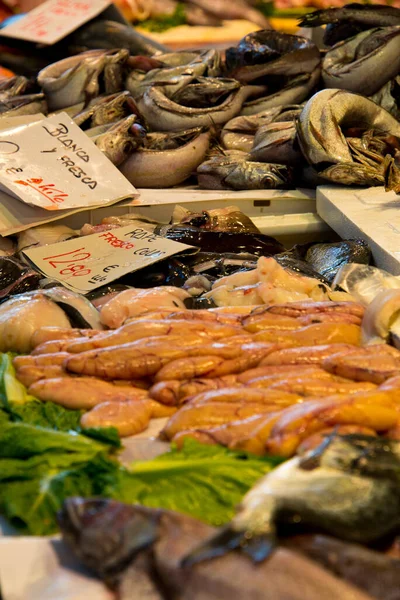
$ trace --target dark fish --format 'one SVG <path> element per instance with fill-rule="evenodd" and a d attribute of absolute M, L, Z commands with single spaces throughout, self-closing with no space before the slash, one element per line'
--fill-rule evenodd
<path fill-rule="evenodd" d="M 396 533 L 400 525 L 400 443 L 380 438 L 358 435 L 330 436 L 317 448 L 301 458 L 297 457 L 286 462 L 261 479 L 252 490 L 246 494 L 238 511 L 231 523 L 205 544 L 187 556 L 184 562 L 187 566 L 218 556 L 239 548 L 257 564 L 271 555 L 276 547 L 281 531 L 295 532 L 296 528 L 317 530 L 347 541 L 369 544 Z"/>
<path fill-rule="evenodd" d="M 330 283 L 328 279 L 318 272 L 309 264 L 303 260 L 290 256 L 290 252 L 280 255 L 276 255 L 275 258 L 280 265 L 286 269 L 289 269 L 294 272 L 300 275 L 313 278 L 318 280 L 325 285 L 329 287 Z"/>
<path fill-rule="evenodd" d="M 238 271 L 244 271 L 256 268 L 258 256 L 252 254 L 242 253 L 199 252 L 198 253 L 185 259 L 190 266 L 193 273 L 199 275 L 205 275 L 211 279 L 215 279 L 232 274 Z"/>
<path fill-rule="evenodd" d="M 240 88 L 240 83 L 234 79 L 230 79 L 206 77 L 199 76 L 194 80 L 183 88 L 179 88 L 176 93 L 171 96 L 171 99 L 178 104 L 195 108 L 206 108 L 224 101 L 231 92 Z"/>
<path fill-rule="evenodd" d="M 203 252 L 215 252 L 216 247 L 222 253 L 244 252 L 259 256 L 262 255 L 274 255 L 284 250 L 282 244 L 272 237 L 264 234 L 238 233 L 206 231 L 192 226 L 180 225 L 162 225 L 156 228 L 155 233 L 163 237 L 183 243 L 199 247 Z"/>
<path fill-rule="evenodd" d="M 125 505 L 111 500 L 70 498 L 65 503 L 59 515 L 59 524 L 65 542 L 82 562 L 117 591 L 119 600 L 245 600 L 284 600 L 372 600 L 369 596 L 336 578 L 305 557 L 286 549 L 279 549 L 269 561 L 256 566 L 237 552 L 208 563 L 196 565 L 191 569 L 182 568 L 181 559 L 197 545 L 214 534 L 215 529 L 188 516 L 164 510 L 150 509 L 135 505 Z"/>
<path fill-rule="evenodd" d="M 398 600 L 400 596 L 400 560 L 386 555 L 384 553 L 322 535 L 304 535 L 290 538 L 285 542 L 285 546 L 302 553 L 343 579 L 362 589 L 379 600 Z"/>
<path fill-rule="evenodd" d="M 370 248 L 367 243 L 360 239 L 350 239 L 337 242 L 319 243 L 312 243 L 299 245 L 295 245 L 292 249 L 284 253 L 281 257 L 276 258 L 280 261 L 289 258 L 302 261 L 311 269 L 325 279 L 325 282 L 331 283 L 342 266 L 349 263 L 370 264 L 372 256 Z"/>
<path fill-rule="evenodd" d="M 388 6 L 370 4 L 350 3 L 343 7 L 318 10 L 307 14 L 300 20 L 299 27 L 317 27 L 323 25 L 327 25 L 324 36 L 324 44 L 331 46 L 343 40 L 358 34 L 363 31 L 377 27 L 384 27 L 396 25 L 400 25 L 400 9 Z"/>
<path fill-rule="evenodd" d="M 167 47 L 139 33 L 130 25 L 124 25 L 118 22 L 102 20 L 94 20 L 83 26 L 69 36 L 66 42 L 71 53 L 78 53 L 86 50 L 97 49 L 107 49 L 124 48 L 134 55 L 152 56 L 159 53 L 168 51 Z"/>
<path fill-rule="evenodd" d="M 16 295 L 39 288 L 39 282 L 42 278 L 41 275 L 16 258 L 12 257 L 0 257 L 0 301 L 4 301 L 11 295 Z"/>
<path fill-rule="evenodd" d="M 320 61 L 320 52 L 314 43 L 300 36 L 287 34 L 272 30 L 265 30 L 251 33 L 244 37 L 236 47 L 228 48 L 226 52 L 226 63 L 227 69 L 231 76 L 243 83 L 247 83 L 263 77 L 268 77 L 269 87 L 273 81 L 272 77 L 279 78 L 280 87 L 284 87 L 284 83 L 290 77 L 305 73 L 311 73 L 318 65 Z"/>

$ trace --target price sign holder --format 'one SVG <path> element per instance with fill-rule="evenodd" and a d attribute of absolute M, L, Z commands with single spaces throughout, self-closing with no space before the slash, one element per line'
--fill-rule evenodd
<path fill-rule="evenodd" d="M 166 239 L 144 229 L 132 226 L 127 226 L 113 230 L 77 238 L 54 244 L 25 250 L 23 253 L 29 261 L 47 277 L 58 280 L 67 288 L 79 293 L 85 294 L 101 286 L 106 285 L 128 273 L 138 270 L 175 254 L 191 251 L 194 247 Z"/>
<path fill-rule="evenodd" d="M 42 120 L 0 132 L 0 189 L 30 205 L 49 211 L 68 210 L 112 204 L 126 198 L 138 196 L 137 191 L 65 112 Z"/>

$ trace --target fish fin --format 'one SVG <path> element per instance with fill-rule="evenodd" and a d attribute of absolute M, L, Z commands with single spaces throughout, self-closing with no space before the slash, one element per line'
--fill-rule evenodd
<path fill-rule="evenodd" d="M 269 557 L 276 544 L 275 540 L 270 534 L 260 535 L 252 535 L 245 531 L 236 531 L 229 526 L 222 529 L 217 535 L 213 537 L 184 557 L 181 563 L 182 568 L 191 567 L 198 563 L 221 556 L 228 553 L 233 550 L 240 550 L 250 557 L 253 561 L 257 563 L 262 561 Z"/>

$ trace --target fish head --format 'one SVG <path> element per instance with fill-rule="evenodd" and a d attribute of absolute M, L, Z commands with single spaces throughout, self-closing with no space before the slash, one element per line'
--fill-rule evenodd
<path fill-rule="evenodd" d="M 67 498 L 57 517 L 64 541 L 82 561 L 86 566 L 99 575 L 110 585 L 115 585 L 120 574 L 139 552 L 154 543 L 158 536 L 158 514 L 142 508 L 124 504 L 109 499 L 86 499 L 78 497 Z"/>

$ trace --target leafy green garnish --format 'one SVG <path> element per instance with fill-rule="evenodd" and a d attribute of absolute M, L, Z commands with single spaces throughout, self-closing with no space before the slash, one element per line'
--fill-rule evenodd
<path fill-rule="evenodd" d="M 179 1 L 173 14 L 169 15 L 158 16 L 157 18 L 152 18 L 142 21 L 138 24 L 140 28 L 154 33 L 161 33 L 175 27 L 186 24 L 186 14 L 184 4 Z"/>
<path fill-rule="evenodd" d="M 82 411 L 70 410 L 50 402 L 42 402 L 28 395 L 26 389 L 16 380 L 11 355 L 0 355 L 0 512 L 25 533 L 36 535 L 47 535 L 57 531 L 56 514 L 68 496 L 106 497 L 125 502 L 180 511 L 217 526 L 229 521 L 242 497 L 255 482 L 281 461 L 277 458 L 259 457 L 217 446 L 202 445 L 193 440 L 187 440 L 182 450 L 173 449 L 153 460 L 136 462 L 129 469 L 120 465 L 114 455 L 115 448 L 121 444 L 115 428 L 106 428 L 81 431 L 79 423 Z"/>
<path fill-rule="evenodd" d="M 237 505 L 245 494 L 255 483 L 261 477 L 281 462 L 281 458 L 259 457 L 247 453 L 230 450 L 221 446 L 202 445 L 194 440 L 187 439 L 181 451 L 175 448 L 151 461 L 136 462 L 128 472 L 120 472 L 122 502 L 135 502 L 152 507 L 160 507 L 185 513 L 216 526 L 223 524 L 231 519 Z"/>

